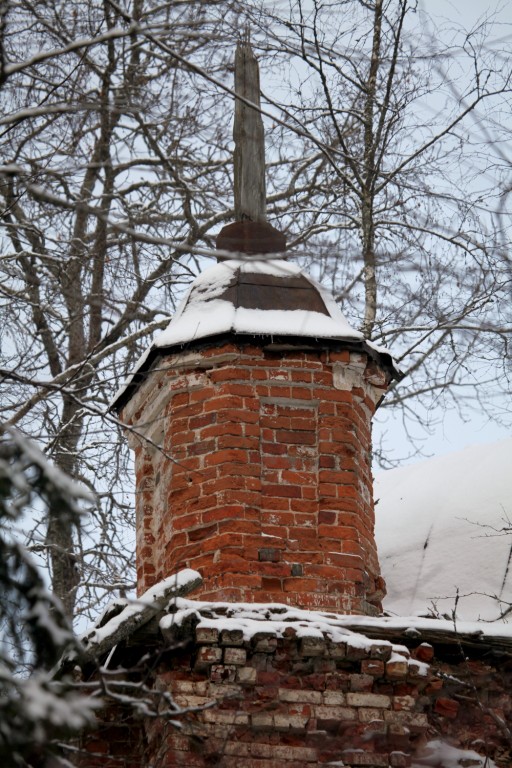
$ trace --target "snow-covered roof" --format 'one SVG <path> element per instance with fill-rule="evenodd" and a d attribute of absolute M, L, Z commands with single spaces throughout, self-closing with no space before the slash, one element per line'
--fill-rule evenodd
<path fill-rule="evenodd" d="M 154 347 L 168 347 L 224 333 L 232 332 L 237 334 L 295 336 L 362 341 L 363 335 L 350 326 L 330 293 L 297 267 L 281 259 L 254 260 L 245 258 L 224 261 L 202 272 L 192 284 L 183 302 L 167 328 L 155 340 Z"/>
<path fill-rule="evenodd" d="M 376 538 L 382 572 L 386 582 L 388 592 L 383 609 L 398 616 L 427 615 L 430 611 L 451 617 L 454 610 L 458 620 L 471 621 L 478 620 L 512 622 L 512 438 L 489 444 L 470 447 L 463 450 L 378 474 L 374 486 L 376 504 Z"/>
<path fill-rule="evenodd" d="M 152 345 L 140 358 L 127 380 L 116 394 L 111 405 L 118 408 L 120 401 L 125 401 L 139 374 L 148 368 L 156 355 L 173 348 L 182 347 L 227 334 L 254 336 L 300 338 L 346 342 L 351 345 L 356 345 L 385 362 L 397 379 L 401 374 L 388 351 L 364 340 L 362 333 L 351 327 L 330 292 L 298 267 L 280 258 L 261 258 L 247 256 L 225 260 L 204 271 L 194 280 L 180 306 L 167 327 L 154 340 Z"/>

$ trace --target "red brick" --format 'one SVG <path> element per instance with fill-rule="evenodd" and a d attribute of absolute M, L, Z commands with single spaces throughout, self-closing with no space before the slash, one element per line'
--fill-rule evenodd
<path fill-rule="evenodd" d="M 379 678 L 384 676 L 385 666 L 383 661 L 379 659 L 366 659 L 361 662 L 361 670 L 363 674 L 368 675 Z"/>
<path fill-rule="evenodd" d="M 329 525 L 335 525 L 337 522 L 337 513 L 332 511 L 320 510 L 318 513 L 318 523 Z"/>
<path fill-rule="evenodd" d="M 321 469 L 318 474 L 320 482 L 340 484 L 357 485 L 358 481 L 358 477 L 355 472 L 347 471 Z"/>
<path fill-rule="evenodd" d="M 197 455 L 203 455 L 208 454 L 215 449 L 216 445 L 214 440 L 201 440 L 192 445 L 188 446 L 187 449 L 188 454 Z M 174 458 L 178 458 L 175 454 Z"/>
<path fill-rule="evenodd" d="M 435 701 L 434 711 L 438 714 L 449 719 L 454 719 L 457 717 L 460 706 L 458 702 L 448 698 L 440 697 Z"/>
<path fill-rule="evenodd" d="M 301 494 L 301 489 L 294 486 L 281 485 L 273 484 L 262 484 L 262 493 L 267 496 L 283 497 L 288 498 L 300 498 Z"/>
<path fill-rule="evenodd" d="M 184 392 L 173 395 L 172 400 L 172 407 L 179 407 L 184 405 L 188 405 L 189 401 L 189 392 Z M 136 414 L 138 421 L 141 417 L 141 411 Z"/>
<path fill-rule="evenodd" d="M 217 423 L 217 414 L 209 414 L 216 419 L 211 425 L 207 426 L 200 430 L 200 439 L 202 440 L 213 437 L 217 438 L 226 435 L 232 435 L 242 437 L 244 433 L 243 425 L 237 422 Z"/>
<path fill-rule="evenodd" d="M 241 448 L 226 448 L 224 449 L 215 451 L 207 456 L 205 460 L 205 466 L 211 466 L 230 462 L 237 464 L 245 464 L 249 462 L 249 453 L 245 450 Z"/>
<path fill-rule="evenodd" d="M 356 486 L 348 485 L 339 485 L 337 488 L 337 497 L 341 499 L 350 498 L 359 499 L 361 498 L 359 490 Z"/>
<path fill-rule="evenodd" d="M 260 495 L 260 480 L 247 477 L 244 480 L 245 489 L 242 488 L 240 481 L 231 488 L 227 488 L 220 494 L 220 498 L 223 505 L 237 504 L 245 509 L 244 517 L 259 517 L 259 513 L 257 507 L 259 507 Z M 254 483 L 258 487 L 252 487 Z"/>
<path fill-rule="evenodd" d="M 287 456 L 286 462 L 289 462 L 290 460 L 288 456 L 288 449 L 286 445 L 282 444 L 277 444 L 273 442 L 268 441 L 264 441 L 261 445 L 261 450 L 262 454 L 267 454 L 275 456 Z"/>
<path fill-rule="evenodd" d="M 250 380 L 251 376 L 251 372 L 250 369 L 245 369 L 241 367 L 234 367 L 229 366 L 225 367 L 220 367 L 211 371 L 209 377 L 212 382 L 216 382 L 244 380 Z"/>
<path fill-rule="evenodd" d="M 325 583 L 318 579 L 312 579 L 296 577 L 292 577 L 283 580 L 283 587 L 286 592 L 325 592 Z"/>
<path fill-rule="evenodd" d="M 260 533 L 260 525 L 255 521 L 235 519 L 228 519 L 223 522 L 218 522 L 218 529 L 220 534 L 229 532 L 240 533 Z"/>
<path fill-rule="evenodd" d="M 353 393 L 343 390 L 324 388 L 318 388 L 313 391 L 315 391 L 315 397 L 322 401 L 332 401 L 344 404 L 353 402 Z"/>
<path fill-rule="evenodd" d="M 418 660 L 424 662 L 428 663 L 433 659 L 434 655 L 434 649 L 429 643 L 423 643 L 413 650 L 413 657 Z"/>
<path fill-rule="evenodd" d="M 246 587 L 249 593 L 250 593 L 252 589 L 256 589 L 261 587 L 261 576 L 256 574 L 248 575 L 226 574 L 224 579 L 222 581 L 223 585 L 237 587 Z"/>
<path fill-rule="evenodd" d="M 261 502 L 261 510 L 265 512 L 271 511 L 274 512 L 285 512 L 289 511 L 290 507 L 290 499 L 284 497 L 278 498 L 274 496 L 268 496 L 262 495 Z M 262 484 L 262 489 L 264 487 Z"/>
<path fill-rule="evenodd" d="M 223 382 L 219 387 L 217 393 L 224 395 L 229 394 L 244 397 L 248 397 L 252 398 L 254 394 L 254 389 L 252 384 L 247 383 L 227 382 Z"/>
<path fill-rule="evenodd" d="M 319 494 L 320 498 L 326 497 L 327 498 L 334 498 L 334 499 L 338 497 L 338 487 L 334 484 L 328 484 L 324 483 L 319 486 Z"/>
<path fill-rule="evenodd" d="M 266 388 L 267 396 L 271 397 L 280 398 L 288 398 L 292 397 L 292 392 L 290 386 L 287 385 L 287 383 L 279 384 L 278 386 L 277 382 L 273 382 L 273 385 Z"/>
<path fill-rule="evenodd" d="M 283 591 L 283 585 L 282 578 L 262 576 L 261 585 L 261 589 L 271 592 L 277 592 L 279 593 Z"/>
<path fill-rule="evenodd" d="M 289 416 L 279 416 L 273 411 L 266 415 L 262 413 L 260 420 L 260 424 L 262 428 L 273 430 L 280 429 L 290 429 L 291 425 L 291 420 Z"/>
<path fill-rule="evenodd" d="M 227 408 L 217 412 L 217 418 L 218 422 L 253 423 L 257 423 L 259 420 L 259 413 L 252 411 L 248 411 L 242 408 L 238 410 L 234 408 Z"/>
<path fill-rule="evenodd" d="M 291 389 L 291 397 L 295 399 L 302 400 L 309 400 L 313 399 L 313 391 L 317 392 L 310 387 L 303 387 L 293 386 Z"/>
<path fill-rule="evenodd" d="M 218 524 L 212 524 L 204 526 L 195 529 L 188 532 L 188 538 L 190 542 L 195 542 L 209 538 L 214 534 L 217 533 Z"/>
<path fill-rule="evenodd" d="M 292 499 L 290 502 L 290 509 L 295 512 L 299 512 L 305 514 L 307 513 L 309 520 L 312 514 L 316 514 L 318 509 L 318 501 L 315 499 Z"/>
<path fill-rule="evenodd" d="M 322 578 L 328 580 L 333 580 L 335 581 L 340 578 L 340 569 L 336 567 L 330 565 L 320 564 L 311 564 L 306 567 L 305 573 L 308 577 L 311 576 Z"/>
<path fill-rule="evenodd" d="M 350 363 L 350 350 L 345 350 L 337 351 L 329 350 L 329 362 L 337 362 Z"/>
<path fill-rule="evenodd" d="M 321 536 L 326 536 L 330 538 L 334 538 L 345 541 L 346 540 L 355 541 L 359 541 L 358 530 L 352 527 L 336 525 L 330 525 L 318 524 L 318 534 Z"/>

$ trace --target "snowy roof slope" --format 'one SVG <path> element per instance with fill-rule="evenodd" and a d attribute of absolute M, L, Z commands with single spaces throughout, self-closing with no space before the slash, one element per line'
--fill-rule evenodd
<path fill-rule="evenodd" d="M 457 619 L 467 621 L 477 620 L 496 621 L 512 602 L 512 438 L 491 444 L 471 447 L 464 450 L 379 474 L 375 481 L 376 517 L 376 536 L 382 572 L 387 584 L 388 594 L 383 604 L 386 610 L 401 616 L 426 615 L 433 606 L 441 614 L 453 614 L 458 589 Z M 512 624 L 512 612 L 503 619 Z M 503 529 L 508 526 L 508 535 Z"/>
<path fill-rule="evenodd" d="M 352 328 L 344 316 L 331 293 L 299 268 L 281 259 L 246 258 L 223 261 L 203 272 L 194 280 L 180 306 L 165 330 L 158 334 L 152 344 L 140 358 L 110 404 L 110 408 L 116 408 L 129 397 L 131 391 L 137 384 L 137 377 L 150 367 L 156 356 L 175 347 L 182 347 L 202 340 L 233 333 L 237 335 L 318 339 L 346 342 L 375 356 L 391 371 L 392 376 L 399 379 L 402 375 L 388 350 L 364 340 L 362 333 Z"/>
<path fill-rule="evenodd" d="M 231 259 L 220 263 L 204 271 L 192 284 L 180 307 L 168 326 L 155 340 L 154 347 L 167 347 L 223 333 L 305 336 L 319 338 L 348 339 L 358 341 L 363 339 L 363 335 L 349 325 L 330 293 L 295 266 L 282 260 L 274 259 L 265 260 Z M 240 306 L 238 302 L 228 298 L 228 289 L 249 276 L 266 276 L 282 286 L 281 291 L 286 289 L 288 280 L 300 277 L 319 294 L 324 303 L 326 312 L 303 308 L 289 309 Z"/>

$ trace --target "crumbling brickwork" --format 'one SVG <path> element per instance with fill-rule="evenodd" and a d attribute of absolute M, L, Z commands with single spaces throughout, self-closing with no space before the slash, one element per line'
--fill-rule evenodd
<path fill-rule="evenodd" d="M 467 650 L 454 644 L 440 647 L 440 655 L 429 642 L 410 643 L 410 651 L 387 641 L 366 641 L 333 642 L 328 637 L 302 635 L 292 626 L 281 638 L 270 632 L 260 632 L 245 640 L 240 630 L 227 630 L 213 623 L 180 633 L 166 633 L 169 651 L 156 654 L 160 661 L 152 671 L 154 687 L 170 694 L 185 712 L 169 722 L 156 718 L 131 718 L 131 724 L 124 723 L 118 709 L 106 712 L 105 723 L 82 744 L 86 749 L 81 768 L 149 768 L 295 768 L 342 765 L 346 767 L 409 768 L 426 743 L 435 739 L 491 757 L 499 768 L 509 768 L 511 759 L 512 693 L 512 664 L 500 653 L 492 663 L 468 657 Z M 469 760 L 460 765 L 482 766 L 484 761 Z M 127 737 L 123 757 L 122 733 Z"/>
<path fill-rule="evenodd" d="M 276 351 L 272 344 L 244 344 L 239 341 L 164 356 L 123 410 L 122 419 L 145 437 L 130 436 L 135 453 L 137 484 L 137 560 L 139 592 L 184 566 L 198 570 L 203 577 L 202 597 L 215 600 L 279 602 L 346 613 L 377 614 L 384 591 L 376 552 L 371 467 L 371 417 L 390 379 L 367 354 L 329 346 L 317 349 L 287 346 Z"/>

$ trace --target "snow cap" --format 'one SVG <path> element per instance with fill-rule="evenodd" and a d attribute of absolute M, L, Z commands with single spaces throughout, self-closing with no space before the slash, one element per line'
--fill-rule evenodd
<path fill-rule="evenodd" d="M 363 350 L 384 365 L 393 378 L 401 379 L 401 374 L 389 352 L 365 341 L 361 332 L 353 329 L 342 313 L 332 294 L 298 267 L 286 261 L 281 254 L 274 257 L 261 255 L 255 256 L 237 254 L 238 258 L 229 258 L 202 272 L 192 283 L 184 299 L 166 329 L 157 335 L 151 347 L 142 355 L 129 378 L 115 396 L 111 406 L 118 408 L 129 398 L 142 373 L 150 367 L 156 356 L 225 335 L 271 337 L 274 342 L 285 343 L 286 339 L 295 340 L 306 339 L 318 344 L 321 340 L 345 343 L 351 348 Z"/>
<path fill-rule="evenodd" d="M 245 258 L 227 260 L 203 272 L 192 284 L 182 304 L 166 329 L 155 339 L 154 346 L 158 348 L 184 344 L 225 333 L 323 338 L 362 341 L 362 334 L 349 325 L 330 293 L 295 266 L 281 259 L 253 260 Z"/>

